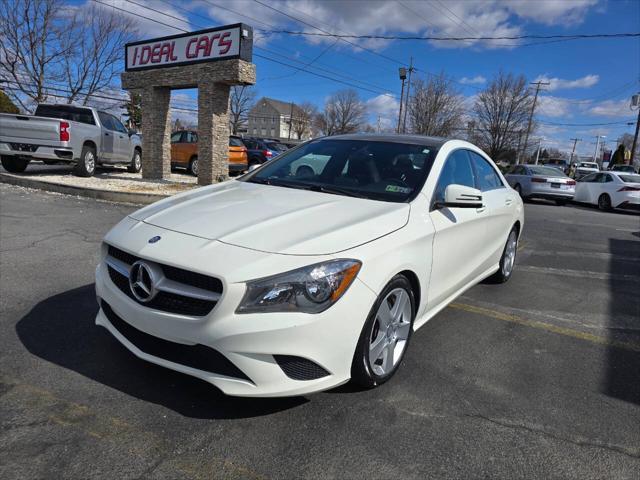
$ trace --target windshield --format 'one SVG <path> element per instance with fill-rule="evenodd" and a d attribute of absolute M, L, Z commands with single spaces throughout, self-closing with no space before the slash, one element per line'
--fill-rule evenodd
<path fill-rule="evenodd" d="M 52 105 L 42 104 L 37 107 L 34 114 L 36 116 L 51 118 L 57 118 L 93 125 L 95 125 L 95 121 L 91 109 L 82 108 L 66 105 Z"/>
<path fill-rule="evenodd" d="M 425 181 L 438 149 L 427 145 L 408 144 L 365 140 L 340 140 L 328 138 L 309 142 L 295 149 L 290 150 L 240 180 L 248 182 L 319 191 L 328 193 L 394 202 L 405 202 L 411 200 L 418 193 Z"/>
<path fill-rule="evenodd" d="M 617 165 L 619 166 L 614 166 L 612 170 L 617 171 L 622 171 L 631 173 L 635 173 L 634 167 L 630 165 Z"/>
<path fill-rule="evenodd" d="M 640 175 L 630 174 L 632 175 L 618 175 L 618 176 L 623 182 L 628 183 L 640 183 Z"/>
<path fill-rule="evenodd" d="M 598 168 L 598 164 L 596 163 L 586 163 L 584 162 L 579 164 L 579 167 L 590 168 Z"/>
<path fill-rule="evenodd" d="M 565 177 L 564 173 L 560 170 L 556 168 L 547 167 L 541 166 L 529 166 L 531 173 L 537 175 L 541 175 L 557 177 Z"/>

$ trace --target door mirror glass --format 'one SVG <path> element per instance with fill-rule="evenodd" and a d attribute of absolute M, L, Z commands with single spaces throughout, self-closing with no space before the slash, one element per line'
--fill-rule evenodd
<path fill-rule="evenodd" d="M 436 208 L 448 207 L 449 208 L 481 208 L 483 205 L 482 201 L 483 199 L 481 191 L 475 188 L 463 185 L 455 184 L 451 184 L 446 187 L 444 197 L 444 202 L 440 202 L 436 203 Z"/>

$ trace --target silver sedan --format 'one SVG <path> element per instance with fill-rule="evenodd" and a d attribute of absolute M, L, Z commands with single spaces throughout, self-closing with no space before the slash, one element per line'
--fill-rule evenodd
<path fill-rule="evenodd" d="M 534 198 L 539 198 L 553 200 L 559 205 L 563 205 L 574 197 L 576 181 L 567 176 L 561 171 L 555 168 L 536 165 L 516 165 L 509 173 L 505 175 L 506 180 L 519 194 L 523 199 Z"/>

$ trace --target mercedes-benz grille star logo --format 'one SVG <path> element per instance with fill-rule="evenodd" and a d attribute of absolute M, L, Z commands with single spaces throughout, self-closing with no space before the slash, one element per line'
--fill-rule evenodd
<path fill-rule="evenodd" d="M 141 302 L 145 303 L 150 301 L 155 297 L 156 293 L 154 278 L 151 268 L 147 264 L 142 261 L 137 261 L 132 266 L 130 271 L 129 280 L 130 289 L 135 298 Z"/>

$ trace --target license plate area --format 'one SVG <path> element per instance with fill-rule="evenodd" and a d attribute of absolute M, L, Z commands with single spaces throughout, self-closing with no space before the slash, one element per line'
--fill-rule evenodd
<path fill-rule="evenodd" d="M 551 188 L 559 188 L 557 189 L 561 188 L 561 184 L 559 183 L 551 183 Z"/>

